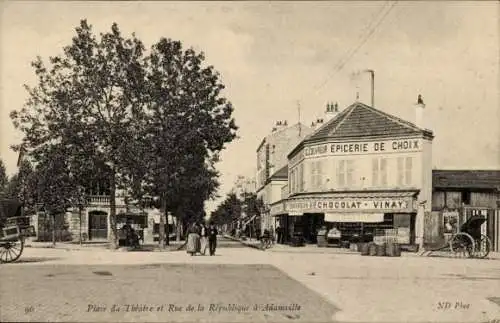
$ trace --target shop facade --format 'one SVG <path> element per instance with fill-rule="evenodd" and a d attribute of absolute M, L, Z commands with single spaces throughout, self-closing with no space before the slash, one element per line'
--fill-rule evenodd
<path fill-rule="evenodd" d="M 288 194 L 280 201 L 271 205 L 270 212 L 286 232 L 285 236 L 290 240 L 297 235 L 301 235 L 306 242 L 315 243 L 317 231 L 323 226 L 337 228 L 341 231 L 343 241 L 371 241 L 380 236 L 391 236 L 402 244 L 421 245 L 423 241 L 424 217 L 431 212 L 432 177 L 432 145 L 433 135 L 431 131 L 361 103 L 356 102 L 319 128 L 299 144 L 288 156 Z M 415 105 L 416 114 L 422 115 L 423 103 Z"/>
<path fill-rule="evenodd" d="M 426 221 L 426 240 L 430 246 L 439 246 L 446 242 L 451 236 L 459 231 L 461 226 L 472 216 L 483 216 L 486 220 L 481 227 L 481 233 L 487 236 L 491 242 L 492 251 L 500 251 L 500 170 L 433 170 L 433 187 L 432 204 L 433 216 Z"/>

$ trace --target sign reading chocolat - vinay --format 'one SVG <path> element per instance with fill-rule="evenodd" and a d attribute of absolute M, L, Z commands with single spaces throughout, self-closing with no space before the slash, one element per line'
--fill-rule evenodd
<path fill-rule="evenodd" d="M 375 199 L 363 199 L 340 199 L 336 200 L 320 199 L 297 199 L 283 202 L 271 206 L 271 214 L 277 214 L 285 212 L 306 211 L 324 212 L 329 211 L 354 211 L 358 210 L 399 211 L 412 211 L 413 205 L 411 198 L 397 198 Z"/>
<path fill-rule="evenodd" d="M 409 152 L 420 151 L 422 148 L 422 143 L 420 139 L 396 139 L 398 140 L 393 140 L 370 142 L 358 142 L 336 143 L 328 143 L 304 148 L 304 154 L 306 157 L 320 155 L 336 155 L 372 153 L 397 152 Z"/>

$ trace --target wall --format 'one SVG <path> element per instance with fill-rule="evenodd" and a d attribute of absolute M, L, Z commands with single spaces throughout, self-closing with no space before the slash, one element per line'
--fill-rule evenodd
<path fill-rule="evenodd" d="M 366 145 L 364 152 L 355 151 L 351 152 L 331 152 L 339 143 L 332 143 L 309 145 L 290 160 L 289 169 L 289 183 L 291 192 L 316 192 L 334 190 L 352 190 L 409 189 L 421 189 L 426 186 L 425 192 L 430 192 L 432 177 L 430 160 L 431 156 L 431 143 L 424 144 L 424 139 L 406 138 L 397 138 L 393 140 L 354 142 L 346 144 L 359 145 Z M 401 141 L 418 142 L 417 147 L 411 146 L 407 149 L 392 149 L 392 143 Z M 428 211 L 431 204 L 430 193 L 429 194 Z M 300 178 L 300 167 L 303 167 L 302 178 Z M 380 151 L 380 146 L 384 147 L 384 151 Z M 374 149 L 378 145 L 379 150 Z M 302 190 L 299 189 L 302 183 Z"/>
<path fill-rule="evenodd" d="M 283 167 L 288 164 L 287 156 L 306 136 L 312 132 L 312 129 L 301 124 L 297 124 L 292 126 L 275 131 L 266 137 L 257 152 L 257 173 L 256 178 L 257 186 L 257 190 L 261 189 L 264 186 L 267 179 Z"/>

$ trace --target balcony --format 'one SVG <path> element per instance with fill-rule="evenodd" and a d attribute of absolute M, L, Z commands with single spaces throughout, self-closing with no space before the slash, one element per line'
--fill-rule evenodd
<path fill-rule="evenodd" d="M 87 196 L 87 203 L 93 205 L 109 205 L 110 203 L 110 196 L 108 195 L 91 195 Z"/>

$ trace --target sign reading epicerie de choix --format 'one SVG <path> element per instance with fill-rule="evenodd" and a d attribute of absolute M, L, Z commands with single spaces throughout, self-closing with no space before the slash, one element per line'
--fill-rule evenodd
<path fill-rule="evenodd" d="M 395 140 L 364 142 L 329 143 L 312 146 L 304 148 L 304 155 L 307 157 L 311 156 L 328 155 L 364 154 L 368 154 L 390 152 L 412 152 L 421 151 L 422 147 L 422 143 L 421 139 L 395 139 Z"/>

